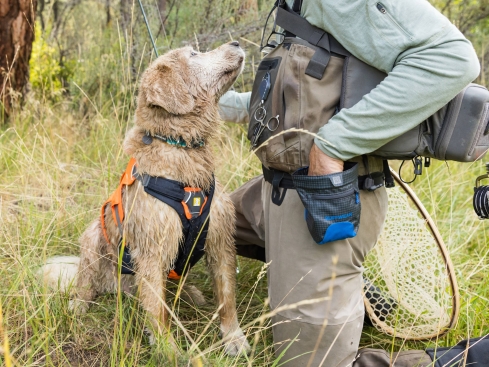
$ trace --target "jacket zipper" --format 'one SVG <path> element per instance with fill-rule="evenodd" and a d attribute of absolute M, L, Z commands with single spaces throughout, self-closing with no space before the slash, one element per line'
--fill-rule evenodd
<path fill-rule="evenodd" d="M 328 200 L 335 199 L 344 198 L 342 197 L 350 196 L 355 193 L 355 189 L 351 188 L 353 189 L 347 190 L 347 191 L 335 194 L 312 194 L 311 197 L 313 199 L 324 199 Z"/>
<path fill-rule="evenodd" d="M 407 32 L 404 28 L 400 26 L 398 22 L 393 18 L 387 10 L 387 9 L 381 2 L 377 2 L 376 7 L 381 13 L 389 17 L 389 18 L 401 32 L 402 32 L 411 40 L 413 40 L 413 36 Z"/>

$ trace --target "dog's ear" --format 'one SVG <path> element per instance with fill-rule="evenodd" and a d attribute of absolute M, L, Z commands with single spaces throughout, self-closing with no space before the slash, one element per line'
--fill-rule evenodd
<path fill-rule="evenodd" d="M 187 85 L 177 70 L 173 67 L 167 64 L 160 64 L 155 69 L 146 82 L 146 99 L 149 104 L 158 106 L 172 114 L 177 115 L 181 115 L 189 113 L 194 109 L 195 103 L 194 99 L 190 93 Z"/>

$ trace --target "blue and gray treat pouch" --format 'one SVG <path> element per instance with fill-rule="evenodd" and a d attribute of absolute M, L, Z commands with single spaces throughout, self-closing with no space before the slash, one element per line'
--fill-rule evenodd
<path fill-rule="evenodd" d="M 358 165 L 354 163 L 345 162 L 345 170 L 342 172 L 321 176 L 308 176 L 308 167 L 304 167 L 296 171 L 292 176 L 295 187 L 305 208 L 305 218 L 309 231 L 316 243 L 321 245 L 330 242 L 355 237 L 358 231 L 361 207 L 360 200 L 358 182 Z"/>

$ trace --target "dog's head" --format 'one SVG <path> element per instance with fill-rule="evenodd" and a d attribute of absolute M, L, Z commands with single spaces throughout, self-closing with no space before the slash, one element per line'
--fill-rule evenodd
<path fill-rule="evenodd" d="M 219 99 L 232 85 L 243 68 L 244 60 L 244 53 L 235 40 L 209 52 L 203 53 L 198 52 L 189 47 L 180 48 L 161 56 L 153 62 L 143 74 L 140 87 L 138 103 L 138 111 L 149 115 L 158 114 L 178 116 L 192 114 L 202 114 L 210 104 L 216 106 Z"/>

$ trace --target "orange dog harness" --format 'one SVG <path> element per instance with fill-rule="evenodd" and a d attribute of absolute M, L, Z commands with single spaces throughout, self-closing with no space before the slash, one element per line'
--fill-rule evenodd
<path fill-rule="evenodd" d="M 177 213 L 182 221 L 183 233 L 183 238 L 174 268 L 169 273 L 169 278 L 177 280 L 196 263 L 204 255 L 204 247 L 209 224 L 210 205 L 214 192 L 214 183 L 208 193 L 199 188 L 186 187 L 182 183 L 164 178 L 138 174 L 136 160 L 131 158 L 120 180 L 119 185 L 102 207 L 101 212 L 101 225 L 105 239 L 110 243 L 105 224 L 105 210 L 110 205 L 112 218 L 118 227 L 121 235 L 120 247 L 122 243 L 124 212 L 122 196 L 122 187 L 132 185 L 136 179 L 142 183 L 145 192 L 171 206 Z M 128 246 L 124 246 L 123 255 L 122 274 L 134 274 Z"/>

